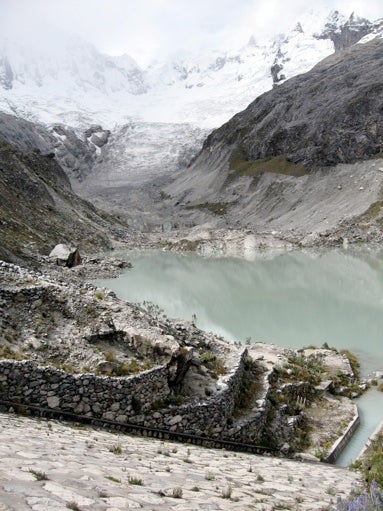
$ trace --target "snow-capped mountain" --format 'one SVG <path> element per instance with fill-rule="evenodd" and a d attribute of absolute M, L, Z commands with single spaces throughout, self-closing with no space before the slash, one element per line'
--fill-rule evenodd
<path fill-rule="evenodd" d="M 53 150 L 79 192 L 93 199 L 102 198 L 103 204 L 123 206 L 126 211 L 137 211 L 153 198 L 152 192 L 147 196 L 129 193 L 132 187 L 149 190 L 148 184 L 155 179 L 160 187 L 198 153 L 208 132 L 224 123 L 260 95 L 295 75 L 306 72 L 326 56 L 343 47 L 383 34 L 383 20 L 373 23 L 354 15 L 344 16 L 335 11 L 328 17 L 309 10 L 286 34 L 272 35 L 266 40 L 249 33 L 248 41 L 226 51 L 212 49 L 191 53 L 182 52 L 162 61 L 158 61 L 143 69 L 128 55 L 113 57 L 102 54 L 94 47 L 78 38 L 59 33 L 40 34 L 37 39 L 26 44 L 21 41 L 0 40 L 0 111 L 46 125 L 53 142 Z"/>
<path fill-rule="evenodd" d="M 23 44 L 19 41 L 3 41 L 0 45 L 0 110 L 47 124 L 59 122 L 83 129 L 93 123 L 98 123 L 109 129 L 135 119 L 146 122 L 191 123 L 208 128 L 217 127 L 243 108 L 257 96 L 272 88 L 273 84 L 308 70 L 317 62 L 337 49 L 355 42 L 377 29 L 378 25 L 352 15 L 348 18 L 335 11 L 326 19 L 311 10 L 286 34 L 272 36 L 268 40 L 258 41 L 255 33 L 244 46 L 226 51 L 208 49 L 202 53 L 176 55 L 162 62 L 155 62 L 143 71 L 130 56 L 112 57 L 104 55 L 91 45 L 77 38 L 57 33 L 52 44 L 51 33 L 47 42 L 41 34 L 37 44 Z"/>

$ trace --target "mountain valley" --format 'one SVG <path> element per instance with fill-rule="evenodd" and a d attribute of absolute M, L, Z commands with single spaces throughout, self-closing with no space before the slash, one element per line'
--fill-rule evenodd
<path fill-rule="evenodd" d="M 54 45 L 48 48 L 42 39 L 30 54 L 21 42 L 4 41 L 0 66 L 0 83 L 2 87 L 0 135 L 7 142 L 27 151 L 38 149 L 45 153 L 52 152 L 69 177 L 75 192 L 140 230 L 159 231 L 193 227 L 201 223 L 211 227 L 289 230 L 300 226 L 298 211 L 293 221 L 275 223 L 272 219 L 292 211 L 306 180 L 311 181 L 313 177 L 299 177 L 307 172 L 301 167 L 348 163 L 377 154 L 380 134 L 375 134 L 375 146 L 350 159 L 346 141 L 330 162 L 326 145 L 339 135 L 331 120 L 336 118 L 335 110 L 326 118 L 316 119 L 322 88 L 334 99 L 334 107 L 342 108 L 327 82 L 329 72 L 342 87 L 342 78 L 347 75 L 349 91 L 367 65 L 346 73 L 341 52 L 347 47 L 350 61 L 364 45 L 354 43 L 378 38 L 382 29 L 382 21 L 370 22 L 353 14 L 348 18 L 335 11 L 327 17 L 309 10 L 288 34 L 277 35 L 258 42 L 255 34 L 238 50 L 227 51 L 209 50 L 204 55 L 179 53 L 166 62 L 155 62 L 143 70 L 130 56 L 108 57 L 86 43 L 57 32 Z M 237 116 L 207 138 L 201 153 L 202 144 L 210 132 L 270 88 L 255 118 L 250 115 L 250 106 L 241 117 L 241 128 L 236 128 Z M 332 53 L 336 52 L 328 62 L 327 76 L 318 83 L 315 77 L 288 79 L 306 72 L 317 62 Z M 357 94 L 380 97 L 374 74 L 364 78 L 368 89 L 356 91 L 353 99 L 344 98 L 346 107 L 354 100 L 356 113 L 362 107 Z M 309 128 L 314 120 L 315 125 L 325 121 L 322 139 L 315 142 L 315 151 L 308 159 L 307 141 L 315 138 Z M 287 193 L 296 199 L 285 201 L 280 212 L 276 211 L 270 216 L 262 206 L 271 195 L 278 202 Z M 249 131 L 247 139 L 238 144 L 229 132 L 232 125 L 234 130 Z M 376 201 L 376 193 L 363 200 L 355 213 L 359 215 Z M 340 168 L 333 185 L 343 189 L 349 180 Z M 332 227 L 354 212 L 346 207 L 327 227 Z M 220 146 L 217 137 L 224 132 L 228 134 L 230 150 Z M 256 176 L 249 176 L 249 162 L 260 160 Z M 274 100 L 282 106 L 288 94 L 289 98 L 285 106 L 268 113 Z M 378 128 L 372 119 L 367 138 L 371 139 Z M 271 157 L 280 158 L 275 164 L 268 162 L 263 173 L 262 161 Z M 323 223 L 319 217 L 305 231 L 310 232 Z M 267 130 L 267 123 L 273 127 L 265 142 L 260 132 Z M 280 168 L 283 174 L 298 174 L 297 180 L 274 173 Z M 218 170 L 226 166 L 231 153 L 232 171 Z M 370 99 L 369 112 L 379 107 L 375 99 Z M 215 151 L 223 161 L 215 161 L 207 151 Z M 281 127 L 278 119 L 287 115 L 290 120 Z M 315 207 L 309 204 L 300 212 L 311 211 L 314 216 Z M 324 67 L 310 73 L 324 74 Z M 288 146 L 296 143 L 295 154 Z M 297 110 L 303 119 L 295 119 Z M 255 122 L 257 134 L 251 130 Z M 359 137 L 358 130 L 354 130 L 354 137 Z M 206 186 L 209 179 L 215 184 Z"/>
<path fill-rule="evenodd" d="M 128 266 L 126 250 L 161 249 L 152 253 L 168 256 L 170 250 L 181 252 L 179 264 L 197 285 L 194 299 L 189 282 L 181 280 L 182 289 L 205 314 L 203 296 L 215 289 L 217 309 L 241 325 L 240 309 L 249 309 L 253 336 L 256 310 L 269 312 L 272 323 L 283 329 L 293 322 L 309 338 L 301 316 L 313 311 L 307 322 L 325 324 L 330 308 L 335 326 L 342 322 L 339 301 L 348 315 L 361 311 L 361 344 L 369 344 L 367 322 L 372 323 L 379 345 L 378 322 L 369 320 L 381 312 L 381 254 L 362 253 L 360 286 L 341 287 L 342 278 L 353 283 L 354 258 L 348 257 L 340 274 L 330 258 L 315 266 L 321 251 L 309 251 L 306 273 L 316 279 L 305 281 L 300 257 L 292 258 L 290 274 L 285 261 L 273 261 L 273 254 L 302 247 L 345 247 L 362 242 L 383 243 L 383 18 L 373 21 L 336 11 L 325 13 L 319 9 L 305 11 L 286 34 L 249 34 L 229 49 L 182 50 L 142 67 L 130 55 L 108 56 L 84 40 L 49 28 L 29 41 L 0 37 L 0 427 L 4 460 L 0 473 L 0 511 L 63 509 L 123 510 L 127 507 L 151 509 L 259 509 L 334 510 L 332 497 L 345 497 L 352 488 L 362 489 L 364 474 L 326 467 L 317 461 L 334 463 L 361 421 L 355 400 L 380 379 L 359 373 L 357 358 L 346 349 L 329 348 L 326 337 L 321 349 L 311 345 L 297 349 L 250 336 L 243 340 L 223 328 L 211 331 L 191 309 L 192 320 L 168 318 L 156 301 L 121 298 L 94 278 L 115 277 Z M 189 250 L 203 255 L 232 256 L 231 265 L 204 269 L 186 264 Z M 146 261 L 167 282 L 181 277 L 174 260 Z M 239 272 L 237 255 L 252 264 L 255 256 L 272 262 L 268 272 Z M 62 243 L 77 256 L 71 264 L 56 255 Z M 340 288 L 336 300 L 328 300 L 331 288 L 320 285 L 327 279 Z M 307 308 L 312 282 L 319 283 L 316 303 Z M 223 308 L 223 295 L 238 297 L 238 307 Z M 174 292 L 163 291 L 164 302 L 181 302 Z M 296 320 L 285 305 L 289 300 L 299 313 Z M 146 266 L 143 270 L 152 289 L 157 287 Z M 288 274 L 286 283 L 275 291 L 272 285 Z M 15 412 L 40 418 L 14 418 Z M 234 275 L 247 284 L 240 290 Z M 374 356 L 366 346 L 365 358 Z"/>

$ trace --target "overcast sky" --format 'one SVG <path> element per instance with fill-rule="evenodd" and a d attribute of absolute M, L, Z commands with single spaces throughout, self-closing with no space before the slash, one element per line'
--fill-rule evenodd
<path fill-rule="evenodd" d="M 210 46 L 238 48 L 247 41 L 252 33 L 261 38 L 267 33 L 274 34 L 286 30 L 293 22 L 297 21 L 302 13 L 313 5 L 330 11 L 336 9 L 349 15 L 353 10 L 358 14 L 373 20 L 383 16 L 383 0 L 358 0 L 354 1 L 336 0 L 316 0 L 315 5 L 305 0 L 95 0 L 0 0 L 0 31 L 23 32 L 43 31 L 42 26 L 56 27 L 79 35 L 96 46 L 100 51 L 115 55 L 126 53 L 134 57 L 140 64 L 145 65 L 153 58 L 182 49 Z"/>

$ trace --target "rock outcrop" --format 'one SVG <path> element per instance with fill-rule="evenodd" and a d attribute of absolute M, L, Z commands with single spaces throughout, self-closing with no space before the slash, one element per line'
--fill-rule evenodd
<path fill-rule="evenodd" d="M 383 144 L 383 127 L 381 118 L 383 82 L 380 70 L 383 63 L 383 40 L 378 38 L 368 43 L 357 45 L 326 58 L 306 74 L 295 77 L 290 80 L 257 98 L 247 109 L 233 117 L 230 121 L 211 134 L 205 142 L 203 153 L 211 153 L 211 159 L 216 158 L 218 152 L 230 148 L 231 168 L 241 173 L 255 172 L 250 167 L 255 161 L 283 156 L 289 163 L 303 165 L 307 170 L 317 166 L 327 166 L 339 163 L 349 163 L 369 158 L 381 152 Z M 274 171 L 278 172 L 278 167 L 281 163 L 275 162 Z M 239 168 L 241 164 L 248 164 L 246 169 Z"/>
<path fill-rule="evenodd" d="M 71 247 L 65 244 L 57 244 L 54 248 L 49 255 L 50 258 L 54 260 L 57 265 L 66 266 L 70 268 L 81 264 L 81 257 L 79 251 L 76 247 Z"/>

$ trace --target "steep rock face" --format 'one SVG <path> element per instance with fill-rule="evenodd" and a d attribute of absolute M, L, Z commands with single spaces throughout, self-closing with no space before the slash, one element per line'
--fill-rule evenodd
<path fill-rule="evenodd" d="M 239 157 L 244 163 L 256 160 L 282 156 L 294 164 L 302 164 L 307 168 L 353 162 L 369 158 L 383 150 L 382 96 L 383 86 L 381 71 L 383 63 L 383 39 L 376 39 L 368 43 L 358 45 L 327 58 L 307 73 L 293 78 L 256 99 L 246 110 L 236 115 L 227 123 L 210 135 L 204 145 L 204 154 L 210 153 L 212 159 L 222 147 L 235 149 L 240 152 Z"/>
<path fill-rule="evenodd" d="M 44 156 L 37 153 L 26 153 L 0 140 L 0 259 L 13 261 L 27 258 L 32 253 L 48 254 L 54 245 L 58 242 L 74 243 L 86 250 L 110 247 L 113 234 L 118 232 L 121 237 L 126 232 L 123 226 L 107 215 L 97 210 L 92 205 L 76 196 L 72 191 L 68 177 L 55 160 L 53 152 Z"/>
<path fill-rule="evenodd" d="M 334 44 L 335 51 L 340 51 L 356 43 L 362 38 L 373 31 L 377 25 L 364 18 L 360 18 L 353 13 L 346 21 L 339 11 L 334 11 L 329 17 L 322 33 L 317 37 L 320 39 L 330 39 Z"/>
<path fill-rule="evenodd" d="M 104 129 L 99 125 L 92 125 L 85 130 L 77 130 L 61 124 L 55 124 L 49 127 L 1 112 L 0 113 L 0 139 L 26 152 L 39 152 L 43 154 L 54 153 L 57 160 L 70 178 L 72 182 L 83 181 L 91 172 L 93 167 L 102 157 L 102 149 L 108 144 L 110 131 Z"/>

